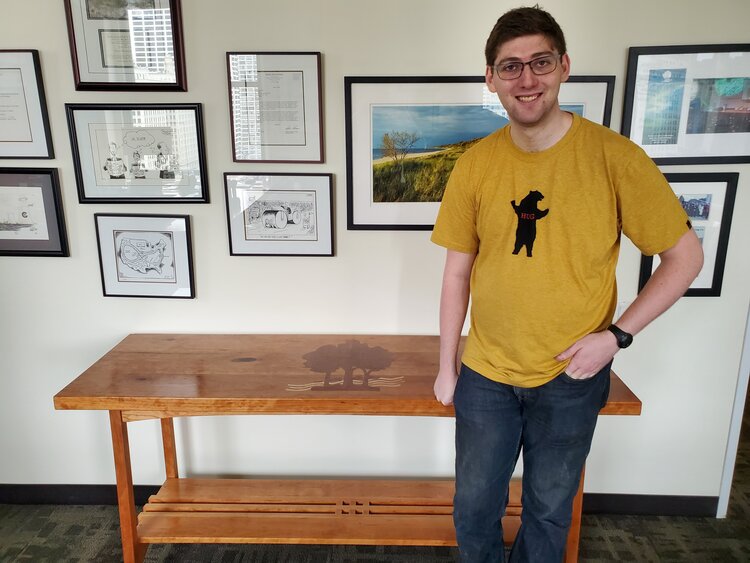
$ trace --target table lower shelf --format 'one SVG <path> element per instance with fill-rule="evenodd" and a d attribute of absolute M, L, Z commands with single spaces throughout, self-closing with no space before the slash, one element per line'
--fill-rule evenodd
<path fill-rule="evenodd" d="M 151 496 L 138 518 L 138 540 L 143 543 L 253 543 L 278 544 L 435 545 L 457 545 L 451 516 L 454 480 L 383 480 L 191 479 L 168 479 L 156 495 Z M 520 523 L 520 482 L 512 481 L 510 499 L 503 525 L 506 542 L 514 538 Z"/>

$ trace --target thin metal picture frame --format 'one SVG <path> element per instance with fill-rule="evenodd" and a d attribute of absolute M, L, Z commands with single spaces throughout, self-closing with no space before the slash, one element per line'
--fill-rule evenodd
<path fill-rule="evenodd" d="M 665 177 L 675 191 L 688 215 L 694 230 L 701 241 L 704 252 L 704 266 L 685 294 L 686 297 L 719 297 L 721 292 L 739 174 L 735 172 L 710 172 L 708 173 L 666 173 Z M 639 277 L 638 292 L 642 290 L 658 264 L 658 260 L 652 256 L 642 255 Z"/>
<path fill-rule="evenodd" d="M 750 162 L 750 44 L 699 45 L 630 47 L 621 133 L 637 143 L 658 165 L 689 164 L 721 164 Z"/>

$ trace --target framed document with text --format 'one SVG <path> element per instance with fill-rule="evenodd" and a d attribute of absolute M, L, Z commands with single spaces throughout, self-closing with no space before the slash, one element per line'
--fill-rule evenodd
<path fill-rule="evenodd" d="M 180 0 L 64 0 L 76 90 L 162 90 L 187 91 L 182 34 Z"/>
<path fill-rule="evenodd" d="M 29 158 L 50 159 L 54 157 L 38 50 L 0 50 L 0 158 Z"/>
<path fill-rule="evenodd" d="M 323 146 L 322 99 L 321 82 L 321 54 L 317 52 L 299 53 L 229 52 L 227 58 L 230 112 L 232 135 L 233 158 L 235 162 L 296 162 L 319 163 L 324 161 Z"/>

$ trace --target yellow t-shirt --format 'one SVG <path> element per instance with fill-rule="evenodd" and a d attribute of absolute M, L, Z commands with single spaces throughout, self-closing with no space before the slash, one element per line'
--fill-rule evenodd
<path fill-rule="evenodd" d="M 555 146 L 537 153 L 522 152 L 511 140 L 509 127 L 502 128 L 474 145 L 458 160 L 447 185 L 431 241 L 452 250 L 477 254 L 470 280 L 472 301 L 470 330 L 462 360 L 469 367 L 491 379 L 516 386 L 532 387 L 544 384 L 563 371 L 567 364 L 554 358 L 582 336 L 605 329 L 612 321 L 617 299 L 615 273 L 622 230 L 645 255 L 657 254 L 673 246 L 689 228 L 688 218 L 666 180 L 650 158 L 638 146 L 613 131 L 575 115 L 570 129 Z"/>

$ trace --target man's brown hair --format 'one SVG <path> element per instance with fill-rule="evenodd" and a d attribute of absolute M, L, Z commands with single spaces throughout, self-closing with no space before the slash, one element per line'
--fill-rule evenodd
<path fill-rule="evenodd" d="M 566 45 L 564 35 L 559 25 L 550 14 L 537 5 L 533 7 L 522 7 L 511 10 L 503 14 L 496 23 L 487 41 L 485 50 L 486 62 L 487 66 L 493 66 L 500 47 L 507 41 L 520 37 L 539 34 L 543 35 L 549 40 L 560 56 L 566 53 Z"/>

